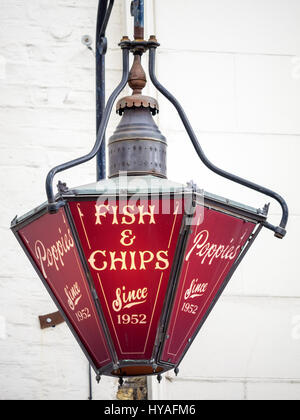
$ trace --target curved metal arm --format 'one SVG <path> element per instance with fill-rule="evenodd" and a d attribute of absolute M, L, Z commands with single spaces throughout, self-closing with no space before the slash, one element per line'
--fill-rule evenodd
<path fill-rule="evenodd" d="M 55 167 L 49 172 L 46 181 L 46 190 L 49 206 L 49 212 L 56 212 L 60 204 L 55 203 L 55 198 L 53 190 L 53 182 L 54 176 L 58 173 L 66 170 L 81 164 L 87 162 L 96 156 L 101 146 L 103 139 L 114 103 L 118 96 L 127 84 L 129 72 L 129 50 L 123 47 L 123 72 L 122 79 L 120 83 L 113 92 L 110 97 L 105 108 L 103 116 L 98 132 L 96 142 L 91 152 L 84 156 L 73 160 Z"/>
<path fill-rule="evenodd" d="M 201 161 L 211 170 L 217 174 L 228 179 L 273 198 L 281 205 L 282 211 L 282 218 L 279 226 L 274 226 L 267 222 L 263 223 L 265 227 L 275 232 L 275 237 L 282 238 L 285 236 L 286 232 L 285 228 L 288 220 L 288 208 L 284 199 L 278 194 L 269 189 L 237 176 L 223 170 L 214 165 L 205 155 L 201 147 L 186 115 L 183 109 L 175 97 L 162 86 L 157 79 L 155 73 L 155 62 L 156 48 L 149 48 L 149 74 L 152 82 L 157 89 L 173 104 L 177 111 L 189 136 L 192 143 Z"/>
<path fill-rule="evenodd" d="M 107 26 L 112 10 L 114 4 L 114 0 L 111 0 L 107 8 L 107 0 L 99 0 L 98 6 L 97 25 L 97 33 L 96 44 L 97 46 L 99 42 L 101 38 L 101 37 L 105 37 L 106 30 Z"/>

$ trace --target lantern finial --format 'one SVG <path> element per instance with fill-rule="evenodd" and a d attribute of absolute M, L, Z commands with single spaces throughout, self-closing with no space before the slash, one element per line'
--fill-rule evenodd
<path fill-rule="evenodd" d="M 130 87 L 133 91 L 133 95 L 141 94 L 143 89 L 146 85 L 147 82 L 146 75 L 143 68 L 141 64 L 141 55 L 137 53 L 134 57 L 134 61 L 131 70 L 129 74 L 128 83 Z"/>
<path fill-rule="evenodd" d="M 159 106 L 157 100 L 151 97 L 142 95 L 142 91 L 147 84 L 147 80 L 146 75 L 141 63 L 142 52 L 137 50 L 134 54 L 134 61 L 128 77 L 128 84 L 133 91 L 131 96 L 127 96 L 119 100 L 116 107 L 118 113 L 122 115 L 125 109 L 140 108 L 150 108 L 152 114 L 155 115 L 159 112 Z"/>

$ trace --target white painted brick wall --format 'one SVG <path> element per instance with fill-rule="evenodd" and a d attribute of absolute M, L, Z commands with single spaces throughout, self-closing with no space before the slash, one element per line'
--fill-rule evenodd
<path fill-rule="evenodd" d="M 228 287 L 181 366 L 180 374 L 176 379 L 172 373 L 159 385 L 150 380 L 152 399 L 261 399 L 300 399 L 300 296 L 298 234 L 300 227 L 300 201 L 298 197 L 300 127 L 299 123 L 300 95 L 300 5 L 298 0 L 185 0 L 184 9 L 180 0 L 146 0 L 147 17 L 146 28 L 147 36 L 155 32 L 162 46 L 159 50 L 157 66 L 159 78 L 182 102 L 208 156 L 218 165 L 281 192 L 287 199 L 291 212 L 288 235 L 283 241 L 276 240 L 270 231 L 262 232 Z M 46 331 L 39 330 L 38 315 L 50 312 L 55 308 L 8 228 L 12 218 L 29 210 L 45 199 L 44 182 L 48 170 L 53 166 L 89 151 L 95 139 L 94 82 L 94 57 L 80 42 L 82 34 L 95 34 L 97 0 L 0 0 L 0 189 L 3 197 L 0 204 L 1 262 L 0 287 L 0 399 L 84 399 L 88 397 L 87 362 L 65 325 Z M 178 181 L 194 180 L 203 189 L 256 206 L 262 206 L 268 199 L 217 177 L 201 165 L 172 106 L 158 93 L 161 111 L 157 120 L 169 143 L 169 178 Z M 107 58 L 107 93 L 111 91 L 120 78 L 121 56 L 116 45 L 123 34 L 131 35 L 130 0 L 117 0 L 108 29 L 109 47 Z M 62 178 L 70 185 L 82 184 L 95 179 L 95 162 L 64 174 Z M 96 399 L 115 399 L 117 382 L 104 377 L 99 386 L 93 385 Z M 270 216 L 276 224 L 281 209 L 272 201 Z M 118 119 L 114 114 L 107 133 L 112 131 Z M 149 84 L 146 91 L 156 95 Z"/>
<path fill-rule="evenodd" d="M 38 316 L 55 311 L 55 307 L 8 228 L 15 213 L 22 214 L 45 200 L 44 181 L 49 169 L 59 163 L 81 155 L 90 150 L 95 140 L 94 57 L 81 43 L 81 37 L 86 34 L 94 36 L 98 0 L 1 0 L 0 6 L 0 187 L 2 198 L 0 205 L 1 262 L 0 291 L 0 399 L 88 399 L 88 363 L 66 325 L 44 331 L 39 328 Z M 116 46 L 121 37 L 123 21 L 122 2 L 117 1 L 108 29 L 110 48 L 107 57 L 107 92 L 111 91 L 120 78 L 121 58 Z M 117 390 L 116 380 L 104 377 L 98 386 L 93 380 L 93 391 L 95 399 L 115 399 Z M 95 162 L 82 167 L 80 174 L 73 170 L 63 178 L 73 185 L 78 185 L 95 179 Z M 117 121 L 114 115 L 111 121 Z"/>

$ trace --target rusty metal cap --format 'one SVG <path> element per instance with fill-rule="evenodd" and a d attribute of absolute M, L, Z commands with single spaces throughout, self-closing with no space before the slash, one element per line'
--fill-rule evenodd
<path fill-rule="evenodd" d="M 159 105 L 157 101 L 157 100 L 152 97 L 136 94 L 137 95 L 133 95 L 125 97 L 119 100 L 116 107 L 118 113 L 121 115 L 123 114 L 125 109 L 134 108 L 150 108 L 152 115 L 156 115 L 159 111 Z"/>

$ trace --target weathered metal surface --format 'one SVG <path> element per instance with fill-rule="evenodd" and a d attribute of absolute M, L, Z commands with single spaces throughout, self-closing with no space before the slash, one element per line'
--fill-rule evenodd
<path fill-rule="evenodd" d="M 114 134 L 109 140 L 108 148 L 109 150 L 109 177 L 119 176 L 119 172 L 126 172 L 130 175 L 138 174 L 143 175 L 149 174 L 162 177 L 166 177 L 166 155 L 167 145 L 166 138 L 162 135 L 154 121 L 151 114 L 150 108 L 125 108 L 123 117 Z"/>
<path fill-rule="evenodd" d="M 128 83 L 130 87 L 133 91 L 133 95 L 140 94 L 145 86 L 146 86 L 147 80 L 146 75 L 141 64 L 141 55 L 139 54 L 135 54 L 133 64 L 129 74 Z"/>
<path fill-rule="evenodd" d="M 56 327 L 56 326 L 65 322 L 63 316 L 59 313 L 61 312 L 56 312 L 47 315 L 39 316 L 40 325 L 41 329 L 44 329 Z"/>
<path fill-rule="evenodd" d="M 139 40 L 143 40 L 144 38 L 144 0 L 133 0 L 131 4 L 131 13 L 133 17 L 134 15 L 134 39 Z"/>
<path fill-rule="evenodd" d="M 159 112 L 159 105 L 157 101 L 157 100 L 152 97 L 141 95 L 131 95 L 133 96 L 128 96 L 123 98 L 119 100 L 116 107 L 117 111 L 120 115 L 122 115 L 125 109 L 128 108 L 139 108 L 143 107 L 146 108 L 150 108 L 152 115 L 157 115 L 155 114 Z"/>
<path fill-rule="evenodd" d="M 142 107 L 146 108 L 150 108 L 152 114 L 154 115 L 159 112 L 159 108 L 157 100 L 151 97 L 142 95 L 142 89 L 146 86 L 147 80 L 146 75 L 143 69 L 141 62 L 141 57 L 142 53 L 135 53 L 134 60 L 132 67 L 130 71 L 128 79 L 128 83 L 133 92 L 131 96 L 127 96 L 119 100 L 117 104 L 117 111 L 121 116 L 126 108 L 138 108 Z"/>

